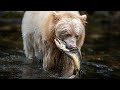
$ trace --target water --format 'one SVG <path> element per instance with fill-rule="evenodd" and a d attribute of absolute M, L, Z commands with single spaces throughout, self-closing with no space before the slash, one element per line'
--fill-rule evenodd
<path fill-rule="evenodd" d="M 12 33 L 9 32 L 5 34 L 1 33 L 0 34 L 4 36 L 1 39 L 7 39 L 9 40 L 4 40 L 4 42 L 7 45 L 1 45 L 4 43 L 0 43 L 0 79 L 54 79 L 58 78 L 48 72 L 43 71 L 42 67 L 39 62 L 31 64 L 26 63 L 27 58 L 26 60 L 24 53 L 22 49 L 22 44 L 20 44 L 20 42 L 22 43 L 21 34 L 20 32 L 16 32 Z M 91 47 L 91 44 L 85 44 L 82 51 L 83 55 L 83 57 L 81 65 L 81 78 L 79 79 L 120 79 L 120 51 L 116 50 L 115 48 L 111 49 L 111 52 L 108 52 L 106 42 L 103 43 L 105 44 L 97 45 L 92 45 Z M 7 34 L 11 35 L 12 38 L 8 38 Z M 12 41 L 13 40 L 13 42 L 11 42 L 13 44 L 10 44 L 10 41 Z M 16 41 L 12 39 L 17 38 Z M 104 48 L 104 49 L 101 48 L 105 47 Z M 14 43 L 15 41 L 16 43 Z M 15 35 L 16 34 L 18 35 Z"/>
<path fill-rule="evenodd" d="M 82 49 L 82 53 L 83 57 L 81 65 L 81 78 L 79 79 L 120 79 L 120 49 L 119 44 L 120 46 L 120 39 L 119 41 L 120 35 L 119 30 L 111 30 L 107 30 L 105 31 L 101 29 L 97 32 L 93 28 L 88 28 L 86 32 L 86 38 L 85 43 Z M 54 75 L 48 72 L 43 71 L 42 67 L 39 62 L 38 62 L 31 64 L 26 63 L 26 59 L 22 49 L 23 48 L 22 41 L 21 32 L 19 26 L 21 25 L 17 25 L 17 30 L 16 27 L 12 28 L 12 29 L 9 27 L 0 28 L 0 79 L 58 79 Z M 2 30 L 5 29 L 7 30 Z"/>
<path fill-rule="evenodd" d="M 3 51 L 2 50 L 3 54 L 0 58 L 0 79 L 54 79 L 58 77 L 55 77 L 51 74 L 47 72 L 43 71 L 43 70 L 40 64 L 37 63 L 33 64 L 28 64 L 24 61 L 26 61 L 26 59 L 22 51 L 10 50 L 8 51 Z M 117 67 L 119 66 L 114 67 L 107 65 L 99 63 L 101 62 L 96 62 L 82 59 L 84 60 L 82 60 L 81 69 L 81 78 L 79 79 L 119 79 L 120 77 L 120 67 Z M 10 52 L 12 53 L 9 53 Z"/>

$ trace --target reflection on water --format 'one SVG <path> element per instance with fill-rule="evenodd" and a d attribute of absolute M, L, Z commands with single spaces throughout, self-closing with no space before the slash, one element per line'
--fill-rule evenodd
<path fill-rule="evenodd" d="M 12 37 L 20 37 L 20 35 L 21 33 L 16 32 L 11 34 L 11 37 L 8 38 L 7 36 L 2 36 L 5 37 L 1 39 L 4 39 L 2 43 L 0 43 L 1 46 L 0 51 L 0 79 L 54 79 L 58 77 L 53 77 L 55 76 L 51 74 L 42 70 L 42 68 L 39 63 L 34 64 L 30 64 L 32 65 L 26 63 L 26 59 L 23 52 L 22 47 L 20 43 L 21 40 L 21 44 L 22 42 L 22 40 L 18 38 L 16 39 L 16 41 L 11 42 L 13 38 Z M 108 43 L 104 42 L 103 44 L 103 41 L 100 45 L 100 42 L 98 45 L 90 44 L 85 44 L 82 51 L 83 53 L 83 58 L 81 66 L 81 79 L 120 79 L 120 51 L 115 48 L 117 47 L 113 47 L 113 49 L 110 48 L 110 52 L 107 47 Z M 118 44 L 114 42 L 116 41 L 111 41 L 115 44 Z M 14 34 L 19 34 L 15 36 L 14 35 Z M 18 39 L 19 39 L 18 42 L 17 40 Z M 5 43 L 6 45 L 3 44 Z M 6 40 L 7 39 L 9 40 Z M 18 49 L 19 48 L 21 49 Z"/>
<path fill-rule="evenodd" d="M 88 27 L 86 33 L 86 38 L 85 43 L 82 49 L 83 61 L 82 59 L 81 68 L 81 78 L 79 79 L 120 79 L 120 49 L 119 44 L 120 46 L 120 39 L 119 41 L 120 36 L 120 32 L 117 29 L 113 31 L 112 29 L 106 28 L 108 30 L 102 30 L 102 28 L 96 27 L 98 28 L 92 26 L 92 27 Z M 12 24 L 12 28 L 9 27 L 4 25 L 4 27 L 1 27 L 2 24 L 0 24 L 0 79 L 54 79 L 58 78 L 56 77 L 52 74 L 48 72 L 43 71 L 42 67 L 41 67 L 40 63 L 36 63 L 30 64 L 26 63 L 26 59 L 23 52 L 22 47 L 23 49 L 21 33 L 20 29 L 20 25 L 16 25 L 16 27 L 15 28 Z M 93 24 L 89 25 L 91 26 Z"/>
<path fill-rule="evenodd" d="M 2 50 L 2 55 L 0 57 L 0 78 L 3 79 L 54 79 L 58 77 L 53 77 L 55 76 L 49 73 L 44 71 L 39 63 L 32 64 L 28 64 L 24 61 L 26 61 L 26 59 L 24 55 L 22 50 L 17 50 L 19 51 L 13 50 Z M 114 60 L 114 58 L 115 57 L 106 55 L 107 56 L 101 56 L 101 58 L 96 58 L 100 56 L 90 55 L 87 57 L 84 56 L 84 58 L 86 58 L 86 60 L 84 59 L 82 60 L 81 69 L 81 79 L 119 79 L 120 77 L 120 69 L 119 64 L 120 64 L 119 60 Z M 111 61 L 110 59 L 111 57 Z M 118 64 L 115 64 L 116 63 Z"/>

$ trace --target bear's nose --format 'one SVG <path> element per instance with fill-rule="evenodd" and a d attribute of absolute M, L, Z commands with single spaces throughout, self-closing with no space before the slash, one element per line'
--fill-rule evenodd
<path fill-rule="evenodd" d="M 69 45 L 68 48 L 71 49 L 76 48 L 76 45 L 72 44 L 73 45 Z"/>

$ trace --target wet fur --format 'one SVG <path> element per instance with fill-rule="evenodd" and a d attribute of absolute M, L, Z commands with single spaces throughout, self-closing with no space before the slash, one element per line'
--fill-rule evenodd
<path fill-rule="evenodd" d="M 23 41 L 26 58 L 27 56 L 29 59 L 33 59 L 31 58 L 36 57 L 42 60 L 43 60 L 43 68 L 46 70 L 50 70 L 56 72 L 61 76 L 65 76 L 67 77 L 71 76 L 74 70 L 74 65 L 73 60 L 69 60 L 71 59 L 64 53 L 59 50 L 56 46 L 54 40 L 56 38 L 55 33 L 55 27 L 58 21 L 62 18 L 79 18 L 79 13 L 76 11 L 58 11 L 56 12 L 61 14 L 61 16 L 59 17 L 54 17 L 52 11 L 40 11 L 42 12 L 37 11 L 33 12 L 31 11 L 27 11 L 24 16 L 22 24 L 22 29 Z M 85 35 L 85 31 L 83 29 L 81 36 L 77 42 L 77 47 L 81 48 L 84 42 Z M 42 16 L 39 19 L 39 17 L 41 14 Z M 81 23 L 82 21 L 84 26 L 84 22 L 81 20 Z M 43 18 L 44 20 L 41 19 Z M 37 26 L 36 24 L 37 22 Z M 42 17 L 43 16 L 45 17 Z"/>

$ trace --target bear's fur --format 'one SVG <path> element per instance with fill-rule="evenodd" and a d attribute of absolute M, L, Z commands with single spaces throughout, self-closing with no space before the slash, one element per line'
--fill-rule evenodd
<path fill-rule="evenodd" d="M 72 60 L 64 53 L 59 50 L 56 45 L 54 41 L 54 40 L 57 36 L 57 34 L 59 34 L 60 29 L 65 28 L 61 26 L 63 26 L 64 22 L 64 18 L 68 18 L 71 20 L 73 20 L 74 18 L 75 23 L 73 22 L 72 21 L 73 25 L 72 27 L 74 31 L 75 29 L 77 33 L 78 31 L 79 33 L 79 38 L 76 42 L 77 47 L 81 49 L 82 46 L 84 42 L 85 35 L 85 31 L 86 15 L 83 15 L 81 16 L 78 11 L 26 11 L 23 18 L 22 25 L 22 29 L 23 43 L 26 57 L 29 59 L 34 59 L 32 58 L 36 57 L 42 60 L 43 60 L 43 68 L 46 70 L 50 70 L 59 73 L 59 75 L 68 77 L 72 75 L 74 70 L 74 64 Z M 61 23 L 61 25 L 58 27 L 57 28 L 58 22 Z"/>

